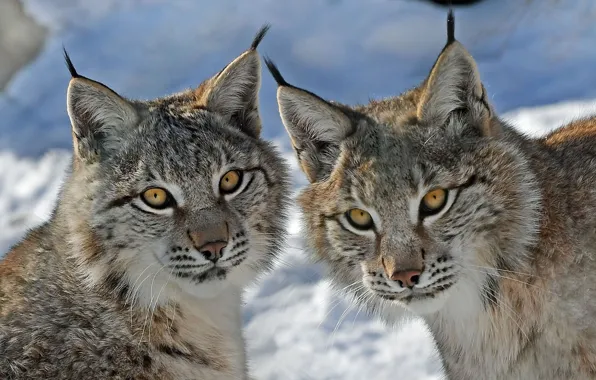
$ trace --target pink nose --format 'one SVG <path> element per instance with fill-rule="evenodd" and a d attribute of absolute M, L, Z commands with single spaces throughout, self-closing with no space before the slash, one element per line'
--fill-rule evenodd
<path fill-rule="evenodd" d="M 198 249 L 203 255 L 206 259 L 215 263 L 221 258 L 223 249 L 227 246 L 227 242 L 219 241 L 214 242 L 210 242 L 205 244 Z"/>
<path fill-rule="evenodd" d="M 390 278 L 394 281 L 397 281 L 402 287 L 406 287 L 411 288 L 418 283 L 421 272 L 417 270 L 408 270 L 404 271 L 397 271 L 391 274 Z"/>

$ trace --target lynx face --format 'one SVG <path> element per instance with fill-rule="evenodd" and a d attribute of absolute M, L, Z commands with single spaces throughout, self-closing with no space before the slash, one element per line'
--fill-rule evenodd
<path fill-rule="evenodd" d="M 116 262 L 134 268 L 133 282 L 145 270 L 139 282 L 149 273 L 153 273 L 147 282 L 162 275 L 177 282 L 192 294 L 203 293 L 207 295 L 224 287 L 228 283 L 243 287 L 269 265 L 280 246 L 283 233 L 283 212 L 286 187 L 286 172 L 279 156 L 270 145 L 247 136 L 235 126 L 205 110 L 189 111 L 184 117 L 165 111 L 163 106 L 157 106 L 130 136 L 132 140 L 99 165 L 92 205 L 91 225 L 108 250 L 117 253 Z"/>
<path fill-rule="evenodd" d="M 268 267 L 283 243 L 289 176 L 284 162 L 273 146 L 259 138 L 261 125 L 258 107 L 258 93 L 260 85 L 260 61 L 255 48 L 267 29 L 263 29 L 257 36 L 251 48 L 198 88 L 165 98 L 144 102 L 126 100 L 104 85 L 78 75 L 68 60 L 73 75 L 68 92 L 68 110 L 72 121 L 75 143 L 74 182 L 67 197 L 73 218 L 75 251 L 82 252 L 79 258 L 91 282 L 112 282 L 129 297 L 142 302 L 158 304 L 160 297 L 182 290 L 199 297 L 212 297 L 228 286 L 241 287 L 253 280 L 257 274 Z"/>
<path fill-rule="evenodd" d="M 374 308 L 389 304 L 404 305 L 421 314 L 434 313 L 448 306 L 491 304 L 496 296 L 494 287 L 498 269 L 515 268 L 522 255 L 536 239 L 540 198 L 526 162 L 496 123 L 472 58 L 457 41 L 445 48 L 423 87 L 405 95 L 412 103 L 396 101 L 407 105 L 390 110 L 390 117 L 362 108 L 358 111 L 327 102 L 313 94 L 288 84 L 269 60 L 267 65 L 279 84 L 278 97 L 281 117 L 291 137 L 300 163 L 310 183 L 298 199 L 304 213 L 307 234 L 317 257 L 329 264 L 330 272 L 338 287 L 352 289 L 357 298 Z M 393 120 L 390 126 L 382 124 L 384 118 Z"/>
<path fill-rule="evenodd" d="M 524 164 L 516 158 L 515 153 L 498 144 L 462 137 L 446 131 L 442 133 L 416 125 L 405 126 L 401 132 L 370 124 L 359 124 L 365 131 L 356 133 L 345 141 L 336 166 L 327 181 L 309 186 L 301 195 L 300 203 L 305 213 L 308 233 L 316 237 L 315 248 L 318 254 L 332 265 L 332 272 L 337 274 L 346 285 L 360 280 L 370 292 L 382 299 L 408 305 L 414 312 L 425 313 L 436 311 L 454 294 L 468 294 L 462 287 L 481 289 L 479 296 L 488 301 L 491 296 L 490 270 L 498 265 L 515 265 L 514 261 L 503 264 L 499 252 L 522 230 L 530 239 L 535 233 L 531 222 L 538 199 L 528 188 L 533 178 L 524 175 Z M 373 140 L 374 144 L 362 144 Z"/>

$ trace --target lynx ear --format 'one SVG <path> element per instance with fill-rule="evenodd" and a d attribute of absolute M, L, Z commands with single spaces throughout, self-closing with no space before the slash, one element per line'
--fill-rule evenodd
<path fill-rule="evenodd" d="M 418 117 L 421 121 L 434 125 L 446 125 L 453 116 L 463 117 L 466 127 L 473 126 L 484 136 L 492 136 L 499 133 L 499 129 L 496 123 L 491 122 L 493 111 L 488 101 L 485 89 L 481 81 L 475 61 L 465 48 L 454 37 L 454 21 L 451 11 L 448 18 L 448 40 L 447 44 L 438 58 L 426 82 L 426 87 L 418 107 Z"/>
<path fill-rule="evenodd" d="M 130 128 L 139 122 L 139 114 L 133 105 L 106 86 L 100 83 L 79 75 L 76 71 L 65 50 L 65 59 L 72 76 L 67 92 L 67 110 L 71 121 L 74 143 L 75 155 L 84 158 L 90 158 L 108 150 L 118 148 L 122 135 Z"/>
<path fill-rule="evenodd" d="M 270 27 L 266 25 L 259 30 L 252 43 L 250 48 L 229 64 L 220 72 L 203 84 L 197 91 L 200 95 L 201 100 L 207 108 L 227 118 L 244 132 L 253 137 L 259 137 L 261 129 L 261 121 L 259 110 L 258 96 L 260 88 L 261 75 L 260 58 L 256 49 Z"/>
<path fill-rule="evenodd" d="M 281 119 L 291 139 L 302 169 L 308 178 L 310 182 L 320 181 L 329 175 L 340 153 L 340 144 L 353 130 L 353 124 L 348 116 L 338 107 L 309 92 L 290 85 L 284 80 L 276 66 L 269 59 L 265 59 L 266 64 L 278 84 L 277 98 Z"/>

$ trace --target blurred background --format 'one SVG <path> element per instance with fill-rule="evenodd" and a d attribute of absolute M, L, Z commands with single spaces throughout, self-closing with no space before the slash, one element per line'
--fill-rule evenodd
<path fill-rule="evenodd" d="M 446 39 L 446 0 L 89 0 L 0 0 L 0 256 L 29 229 L 48 218 L 70 157 L 71 138 L 64 98 L 69 77 L 60 52 L 64 44 L 80 73 L 106 84 L 129 98 L 154 98 L 200 84 L 248 47 L 255 32 L 266 22 L 273 26 L 258 50 L 273 59 L 289 82 L 308 89 L 324 97 L 352 104 L 395 95 L 420 83 L 427 74 Z M 411 321 L 392 331 L 330 290 L 323 278 L 324 268 L 309 262 L 300 237 L 297 211 L 290 228 L 293 238 L 278 268 L 248 291 L 245 321 L 252 371 L 257 379 L 441 379 L 431 339 L 420 321 Z M 539 135 L 560 124 L 596 110 L 596 3 L 592 0 L 454 0 L 457 36 L 477 60 L 483 80 L 498 112 L 528 134 Z M 294 165 L 296 190 L 305 183 L 298 171 L 276 107 L 274 82 L 264 70 L 261 97 L 265 138 L 276 141 Z"/>

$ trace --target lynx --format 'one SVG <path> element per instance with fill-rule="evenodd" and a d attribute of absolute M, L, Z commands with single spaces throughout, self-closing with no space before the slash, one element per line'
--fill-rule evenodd
<path fill-rule="evenodd" d="M 274 145 L 262 140 L 258 100 L 260 84 L 260 58 L 256 49 L 267 30 L 265 26 L 256 36 L 250 48 L 198 88 L 150 101 L 129 101 L 102 84 L 78 74 L 65 51 L 65 57 L 72 76 L 67 92 L 67 109 L 71 121 L 74 144 L 72 168 L 64 184 L 54 214 L 48 222 L 30 232 L 0 262 L 0 379 L 248 379 L 241 315 L 242 289 L 271 264 L 284 241 L 289 173 Z"/>
<path fill-rule="evenodd" d="M 288 83 L 269 59 L 267 64 L 278 85 L 277 97 L 281 118 L 290 137 L 301 167 L 309 181 L 298 200 L 303 211 L 307 238 L 316 257 L 326 263 L 333 283 L 353 295 L 357 303 L 391 323 L 399 323 L 409 310 L 422 317 L 433 334 L 448 379 L 596 379 L 596 118 L 578 120 L 539 139 L 528 138 L 500 119 L 489 102 L 475 62 L 464 46 L 455 39 L 452 14 L 448 19 L 448 41 L 423 84 L 397 97 L 352 107 L 330 102 Z"/>

